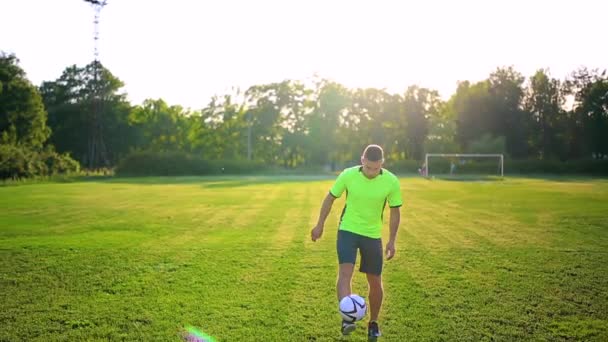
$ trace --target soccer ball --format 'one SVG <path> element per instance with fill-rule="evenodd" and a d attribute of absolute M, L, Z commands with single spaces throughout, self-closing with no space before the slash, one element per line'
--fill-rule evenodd
<path fill-rule="evenodd" d="M 345 297 L 340 301 L 339 307 L 339 311 L 344 321 L 351 323 L 363 319 L 366 313 L 367 307 L 364 298 L 356 294 L 352 294 Z"/>

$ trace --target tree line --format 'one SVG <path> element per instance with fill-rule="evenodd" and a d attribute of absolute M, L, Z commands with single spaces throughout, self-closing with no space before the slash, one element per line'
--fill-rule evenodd
<path fill-rule="evenodd" d="M 0 162 L 4 168 L 15 160 L 15 149 L 52 154 L 56 160 L 73 167 L 70 159 L 87 168 L 112 167 L 134 151 L 161 152 L 179 151 L 211 160 L 248 160 L 288 168 L 341 164 L 358 159 L 363 146 L 370 143 L 381 144 L 390 160 L 422 160 L 425 153 L 503 153 L 513 159 L 532 160 L 576 160 L 608 157 L 608 78 L 605 70 L 579 68 L 563 79 L 553 78 L 548 69 L 540 69 L 527 78 L 512 67 L 499 67 L 484 80 L 476 82 L 460 82 L 454 94 L 444 101 L 436 90 L 411 85 L 401 94 L 392 94 L 383 89 L 369 88 L 350 89 L 337 82 L 319 78 L 309 82 L 291 80 L 259 85 L 213 97 L 205 108 L 195 110 L 168 104 L 162 99 L 148 99 L 139 104 L 130 104 L 123 90 L 124 83 L 103 66 L 97 79 L 93 62 L 83 67 L 68 66 L 56 80 L 45 81 L 39 86 L 32 86 L 15 55 L 0 53 Z M 108 165 L 86 160 L 95 98 L 100 98 L 103 105 L 98 108 Z"/>

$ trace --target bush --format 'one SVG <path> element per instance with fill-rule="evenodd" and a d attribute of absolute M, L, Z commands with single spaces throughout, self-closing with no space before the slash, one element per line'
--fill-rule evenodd
<path fill-rule="evenodd" d="M 387 161 L 383 167 L 393 172 L 398 173 L 418 173 L 418 169 L 422 166 L 423 162 L 418 161 L 414 160 L 399 160 L 397 161 Z"/>
<path fill-rule="evenodd" d="M 59 154 L 54 151 L 49 149 L 40 154 L 40 158 L 46 167 L 47 175 L 66 174 L 79 172 L 80 168 L 79 162 L 73 159 L 67 154 Z"/>
<path fill-rule="evenodd" d="M 212 172 L 216 172 L 230 174 L 248 174 L 262 172 L 270 170 L 265 163 L 251 161 L 245 160 L 218 160 L 211 162 L 212 168 Z"/>
<path fill-rule="evenodd" d="M 137 151 L 129 154 L 119 161 L 115 171 L 118 176 L 172 176 L 195 175 L 234 174 L 245 174 L 258 172 L 266 170 L 263 163 L 241 160 L 211 161 L 183 152 L 165 152 L 143 151 Z"/>
<path fill-rule="evenodd" d="M 116 174 L 126 176 L 159 176 L 195 174 L 199 172 L 204 172 L 210 169 L 210 165 L 200 162 L 200 160 L 197 166 L 193 158 L 185 153 L 181 152 L 164 152 L 138 151 L 129 154 L 120 160 L 116 168 Z"/>
<path fill-rule="evenodd" d="M 572 160 L 568 161 L 548 160 L 519 160 L 505 161 L 505 173 L 526 174 L 533 174 L 537 173 L 550 174 L 578 174 L 601 175 L 608 175 L 608 160 L 603 160 L 586 159 L 582 160 Z"/>
<path fill-rule="evenodd" d="M 608 160 L 597 160 L 591 159 L 564 161 L 551 160 L 504 160 L 504 171 L 505 175 L 514 174 L 570 174 L 593 175 L 601 175 L 608 176 Z M 496 175 L 500 174 L 498 158 L 486 159 L 476 159 L 468 158 L 462 165 L 456 160 L 456 165 L 455 174 L 460 175 L 473 174 Z M 392 171 L 400 173 L 417 173 L 424 161 L 402 160 L 401 161 L 387 162 L 385 167 Z M 445 174 L 450 174 L 450 158 L 430 158 L 430 175 Z"/>
<path fill-rule="evenodd" d="M 16 179 L 26 177 L 28 177 L 31 171 L 28 161 L 30 159 L 26 149 L 18 147 L 14 145 L 2 144 L 0 147 L 0 179 Z"/>
<path fill-rule="evenodd" d="M 66 154 L 57 154 L 51 146 L 44 150 L 35 150 L 22 146 L 10 144 L 2 144 L 0 147 L 0 179 L 16 179 L 41 177 L 78 172 L 80 168 L 79 163 Z"/>
<path fill-rule="evenodd" d="M 496 153 L 500 153 L 506 150 L 505 145 L 506 147 L 505 137 L 501 136 L 495 137 L 490 134 L 485 134 L 478 139 L 471 142 L 468 149 L 468 153 L 476 153 L 480 154 L 485 153 L 489 154 Z"/>

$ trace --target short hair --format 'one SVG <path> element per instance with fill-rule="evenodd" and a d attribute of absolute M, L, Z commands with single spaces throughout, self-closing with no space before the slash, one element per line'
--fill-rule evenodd
<path fill-rule="evenodd" d="M 363 153 L 363 157 L 368 160 L 373 162 L 382 161 L 383 161 L 384 157 L 383 154 L 383 150 L 379 145 L 371 144 L 366 147 Z"/>

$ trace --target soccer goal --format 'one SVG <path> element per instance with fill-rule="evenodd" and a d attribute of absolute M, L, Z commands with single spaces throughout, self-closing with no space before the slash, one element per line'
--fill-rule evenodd
<path fill-rule="evenodd" d="M 504 158 L 503 154 L 449 154 L 427 153 L 425 157 L 425 162 L 421 173 L 427 177 L 434 175 L 467 176 L 477 175 L 496 176 L 504 177 Z"/>

